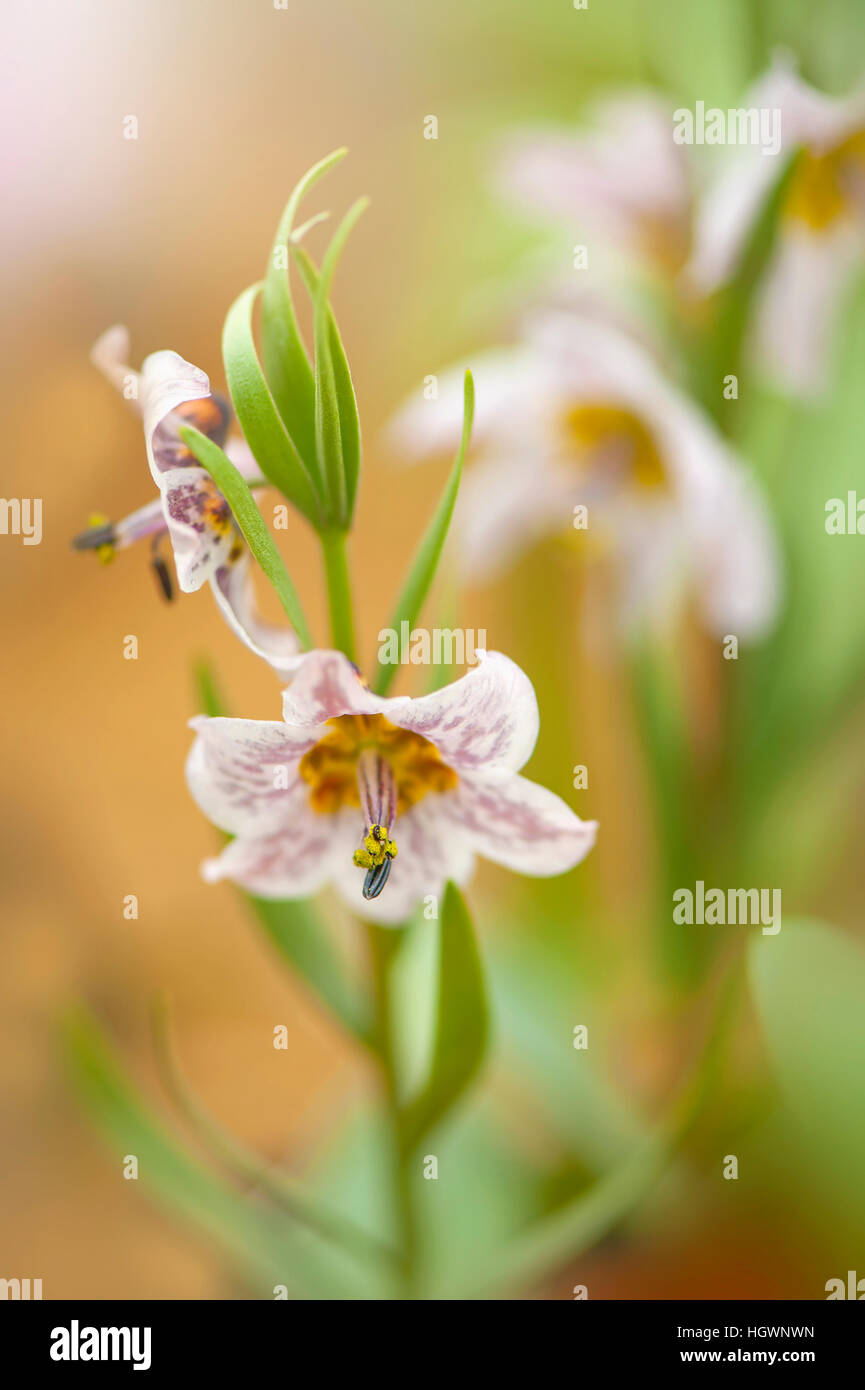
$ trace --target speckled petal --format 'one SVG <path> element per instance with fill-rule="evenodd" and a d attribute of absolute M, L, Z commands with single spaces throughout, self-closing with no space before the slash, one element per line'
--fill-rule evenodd
<path fill-rule="evenodd" d="M 537 702 L 531 681 L 515 663 L 500 652 L 479 654 L 479 663 L 465 675 L 441 689 L 419 698 L 395 697 L 383 704 L 383 712 L 390 721 L 427 738 L 435 745 L 444 761 L 458 772 L 484 770 L 490 774 L 501 774 L 521 768 L 532 752 L 538 735 L 539 721 Z"/>
<path fill-rule="evenodd" d="M 584 822 L 557 796 L 542 786 L 516 775 L 503 781 L 477 777 L 461 779 L 459 786 L 448 796 L 448 818 L 451 834 L 464 840 L 477 854 L 518 872 L 535 876 L 553 876 L 568 871 L 581 861 L 594 845 L 598 822 Z"/>
<path fill-rule="evenodd" d="M 331 878 L 335 856 L 350 854 L 348 844 L 339 842 L 333 817 L 316 815 L 305 801 L 298 798 L 291 824 L 270 835 L 252 838 L 240 837 L 228 845 L 217 858 L 206 861 L 203 867 L 204 877 L 210 882 L 229 878 L 248 891 L 266 898 L 303 898 L 315 893 Z"/>
<path fill-rule="evenodd" d="M 186 773 L 190 793 L 206 815 L 220 828 L 237 835 L 267 834 L 292 825 L 295 819 L 308 805 L 308 790 L 297 772 L 300 759 L 316 740 L 319 732 L 299 733 L 279 722 L 200 716 L 190 722 L 198 735 L 187 760 Z"/>

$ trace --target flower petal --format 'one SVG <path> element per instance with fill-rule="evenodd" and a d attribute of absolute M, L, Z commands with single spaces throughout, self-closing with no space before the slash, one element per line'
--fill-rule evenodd
<path fill-rule="evenodd" d="M 504 780 L 493 780 L 481 777 L 464 778 L 448 798 L 447 814 L 452 834 L 465 839 L 470 848 L 480 855 L 515 871 L 535 876 L 550 876 L 566 872 L 580 862 L 594 845 L 598 822 L 582 822 L 563 800 L 545 788 L 518 775 Z"/>
<path fill-rule="evenodd" d="M 387 884 L 380 896 L 368 902 L 362 895 L 364 873 L 352 863 L 350 854 L 336 859 L 333 868 L 334 882 L 348 905 L 358 914 L 386 925 L 398 925 L 409 919 L 426 897 L 432 895 L 440 899 L 449 878 L 459 884 L 465 883 L 470 875 L 474 858 L 471 849 L 459 835 L 454 835 L 447 818 L 447 808 L 454 793 L 430 794 L 397 819 L 394 831 L 398 847 L 398 856 L 393 860 Z M 360 842 L 361 820 L 357 813 L 342 812 L 343 826 L 356 831 L 352 849 Z"/>
<path fill-rule="evenodd" d="M 323 731 L 300 733 L 279 722 L 199 716 L 190 722 L 198 734 L 186 764 L 187 783 L 192 796 L 204 813 L 220 828 L 237 835 L 267 834 L 289 828 L 308 808 L 308 789 L 297 772 L 300 759 Z"/>
<path fill-rule="evenodd" d="M 492 775 L 518 770 L 528 760 L 537 739 L 539 727 L 537 700 L 531 681 L 515 663 L 500 652 L 478 653 L 479 664 L 449 685 L 420 698 L 394 697 L 383 704 L 382 711 L 392 723 L 423 736 L 434 744 L 444 761 L 458 772 L 483 770 Z"/>
<path fill-rule="evenodd" d="M 250 892 L 266 898 L 304 898 L 319 890 L 331 877 L 335 857 L 343 847 L 350 859 L 350 851 L 335 835 L 335 818 L 315 814 L 308 805 L 298 801 L 290 826 L 270 835 L 251 838 L 240 837 L 228 845 L 217 858 L 205 861 L 202 874 L 210 883 L 227 877 Z"/>
<path fill-rule="evenodd" d="M 861 229 L 847 222 L 827 234 L 817 235 L 797 226 L 791 227 L 782 239 L 768 271 L 758 314 L 757 331 L 759 358 L 771 377 L 788 391 L 815 397 L 825 389 L 837 323 L 844 293 L 864 255 Z"/>
<path fill-rule="evenodd" d="M 348 714 L 373 714 L 383 711 L 387 702 L 370 691 L 356 667 L 341 652 L 315 650 L 304 655 L 291 685 L 283 694 L 283 717 L 288 725 L 301 729 L 314 728 L 332 718 Z"/>
<path fill-rule="evenodd" d="M 228 504 L 207 472 L 201 467 L 192 466 L 172 469 L 160 475 L 163 508 L 172 544 L 179 586 L 185 592 L 195 592 L 223 566 L 229 563 L 232 554 L 243 543 Z"/>

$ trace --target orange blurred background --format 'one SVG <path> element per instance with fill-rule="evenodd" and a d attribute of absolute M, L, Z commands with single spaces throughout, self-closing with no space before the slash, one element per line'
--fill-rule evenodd
<path fill-rule="evenodd" d="M 239 1290 L 227 1266 L 126 1182 L 66 1088 L 56 1049 L 56 1020 L 68 1003 L 84 996 L 108 1024 L 138 1081 L 158 1100 L 146 1014 L 154 993 L 170 992 L 184 1067 L 213 1113 L 263 1154 L 300 1166 L 332 1119 L 374 1084 L 363 1063 L 279 964 L 230 888 L 207 888 L 197 874 L 214 834 L 187 795 L 182 772 L 195 700 L 191 660 L 210 655 L 235 712 L 275 718 L 279 693 L 271 675 L 234 641 L 205 592 L 168 606 L 160 601 L 144 552 L 123 552 L 106 571 L 68 546 L 95 509 L 120 518 L 152 497 L 138 425 L 87 361 L 92 340 L 112 322 L 129 324 L 136 366 L 148 351 L 170 346 L 206 370 L 221 390 L 220 337 L 224 313 L 236 294 L 262 274 L 274 228 L 292 184 L 316 159 L 345 142 L 351 155 L 309 202 L 339 214 L 361 192 L 373 198 L 344 255 L 333 296 L 356 381 L 365 435 L 365 477 L 353 549 L 363 650 L 370 650 L 442 478 L 440 468 L 397 469 L 379 445 L 388 412 L 422 376 L 484 341 L 471 293 L 488 251 L 482 236 L 489 196 L 477 180 L 487 92 L 495 90 L 500 111 L 518 116 L 522 55 L 510 32 L 446 30 L 454 9 L 332 0 L 314 6 L 203 0 L 9 5 L 4 25 L 3 281 L 2 370 L 5 496 L 43 497 L 42 545 L 1 537 L 6 714 L 2 724 L 3 809 L 2 1136 L 2 1276 L 42 1277 L 45 1297 L 227 1297 Z M 567 790 L 570 766 L 591 752 L 598 790 L 585 810 L 605 825 L 597 854 L 614 937 L 625 939 L 647 856 L 621 691 L 601 648 L 590 678 L 582 674 L 580 747 L 566 730 L 547 725 L 536 757 Z M 771 1220 L 750 1238 L 733 1226 L 711 1253 L 694 1230 L 674 1229 L 662 1245 L 623 1262 L 597 1253 L 593 1296 L 713 1296 L 735 1265 L 738 1297 L 804 1292 L 794 1260 L 779 1260 Z M 316 631 L 325 633 L 318 552 L 299 522 L 285 537 L 285 553 Z M 634 1040 L 621 1064 L 630 1088 L 651 1095 L 674 1058 L 648 1059 L 637 1046 L 645 1008 L 626 969 L 619 987 L 635 1007 Z M 488 630 L 488 644 L 528 660 L 527 639 L 513 639 L 507 598 L 478 593 L 462 621 Z M 577 668 L 566 607 L 560 614 L 563 669 Z M 273 1024 L 289 1026 L 288 1052 L 271 1048 Z M 139 895 L 140 920 L 123 920 L 123 896 Z M 423 117 L 439 116 L 439 141 L 423 140 Z M 125 635 L 138 636 L 139 660 L 122 659 Z M 123 138 L 126 116 L 138 117 L 139 139 Z M 584 86 L 604 77 L 596 59 Z M 550 583 L 566 591 L 553 559 Z"/>

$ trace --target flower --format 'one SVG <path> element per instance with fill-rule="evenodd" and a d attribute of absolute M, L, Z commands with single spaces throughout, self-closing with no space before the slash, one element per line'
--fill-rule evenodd
<path fill-rule="evenodd" d="M 183 592 L 195 592 L 208 580 L 224 618 L 248 647 L 269 662 L 284 680 L 291 676 L 299 658 L 300 646 L 293 631 L 267 624 L 256 614 L 249 552 L 228 504 L 209 475 L 178 434 L 181 425 L 192 425 L 221 446 L 248 481 L 261 477 L 254 459 L 243 438 L 226 439 L 232 411 L 226 401 L 211 392 L 207 374 L 170 350 L 157 351 L 146 358 L 139 373 L 128 367 L 129 337 L 126 329 L 118 325 L 104 332 L 92 349 L 92 361 L 142 416 L 149 467 L 161 497 L 116 524 L 95 516 L 89 529 L 72 542 L 79 549 L 95 550 L 102 560 L 109 560 L 115 551 L 146 537 L 152 538 L 154 565 L 165 594 L 171 597 L 171 581 L 157 546 L 166 533 L 171 541 L 179 587 Z"/>
<path fill-rule="evenodd" d="M 548 877 L 575 867 L 594 844 L 596 824 L 583 822 L 556 795 L 518 775 L 535 745 L 539 724 L 536 696 L 528 677 L 502 653 L 488 653 L 462 679 L 421 698 L 376 696 L 347 658 L 337 651 L 314 651 L 304 656 L 291 685 L 283 693 L 283 722 L 199 717 L 191 722 L 197 736 L 187 763 L 187 783 L 197 804 L 213 822 L 236 837 L 203 871 L 209 881 L 228 878 L 261 897 L 305 898 L 331 880 L 351 906 L 387 924 L 403 923 L 425 896 L 440 894 L 447 880 L 466 881 L 476 854 L 523 873 Z"/>
<path fill-rule="evenodd" d="M 781 210 L 778 246 L 773 254 L 757 314 L 756 343 L 759 356 L 776 379 L 790 390 L 815 394 L 823 387 L 831 342 L 843 292 L 865 251 L 865 87 L 842 99 L 818 92 L 803 81 L 787 59 L 779 58 L 745 98 L 746 106 L 781 111 L 781 157 L 802 150 Z M 764 157 L 758 146 L 748 145 L 731 151 L 725 166 L 702 200 L 696 220 L 694 251 L 686 275 L 700 292 L 710 293 L 732 275 L 779 170 L 778 160 Z"/>
<path fill-rule="evenodd" d="M 565 219 L 596 234 L 601 247 L 609 242 L 666 274 L 677 272 L 683 265 L 690 247 L 692 200 L 689 172 L 683 148 L 672 141 L 672 124 L 670 108 L 652 93 L 632 92 L 605 99 L 594 108 L 592 128 L 579 132 L 538 130 L 515 133 L 503 143 L 496 164 L 496 183 L 505 196 L 524 212 Z"/>
<path fill-rule="evenodd" d="M 779 563 L 773 530 L 757 486 L 705 416 L 665 377 L 643 344 L 611 324 L 581 315 L 550 311 L 529 318 L 521 345 L 473 362 L 479 402 L 474 434 L 482 459 L 469 471 L 463 489 L 460 517 L 462 546 L 469 577 L 482 580 L 500 571 L 522 551 L 549 533 L 578 534 L 576 508 L 585 507 L 589 540 L 611 544 L 618 558 L 622 611 L 629 621 L 661 608 L 689 575 L 698 590 L 705 622 L 713 632 L 756 638 L 774 619 L 779 594 Z M 449 447 L 459 432 L 460 370 L 441 376 L 437 400 L 410 400 L 391 426 L 391 444 L 409 457 Z"/>

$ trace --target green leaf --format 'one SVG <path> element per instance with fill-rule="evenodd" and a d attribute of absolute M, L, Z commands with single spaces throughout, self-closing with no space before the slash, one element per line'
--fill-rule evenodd
<path fill-rule="evenodd" d="M 62 1049 L 70 1075 L 94 1121 L 120 1155 L 134 1153 L 139 1163 L 139 1191 L 150 1193 L 215 1242 L 245 1271 L 263 1293 L 278 1283 L 287 1285 L 293 1296 L 317 1298 L 359 1297 L 364 1283 L 353 1265 L 353 1277 L 342 1264 L 342 1252 L 324 1250 L 318 1237 L 295 1229 L 289 1217 L 278 1211 L 257 1208 L 217 1179 L 170 1136 L 141 1101 L 91 1016 L 81 1009 L 67 1016 L 62 1025 Z"/>
<path fill-rule="evenodd" d="M 816 1169 L 830 1185 L 840 1182 L 862 1210 L 861 1181 L 865 1165 L 865 952 L 859 942 L 835 928 L 815 921 L 785 921 L 777 936 L 757 936 L 750 944 L 749 969 L 752 991 L 778 1084 L 808 1149 L 816 1160 Z"/>
<path fill-rule="evenodd" d="M 308 171 L 293 190 L 278 227 L 264 283 L 262 303 L 262 351 L 265 373 L 279 412 L 311 476 L 316 476 L 317 464 L 315 437 L 315 396 L 313 371 L 296 321 L 287 266 L 279 264 L 287 244 L 295 231 L 294 222 L 302 199 L 318 180 L 346 155 L 346 148 L 335 151 Z"/>
<path fill-rule="evenodd" d="M 471 918 L 459 889 L 449 881 L 442 901 L 438 973 L 438 1007 L 432 1058 L 428 1078 L 420 1093 L 403 1109 L 400 1126 L 403 1145 L 408 1150 L 417 1145 L 428 1131 L 448 1113 L 479 1071 L 486 1049 L 489 1030 L 488 1006 L 482 964 Z"/>
<path fill-rule="evenodd" d="M 408 621 L 410 630 L 419 616 L 435 575 L 450 525 L 462 476 L 464 461 L 470 439 L 474 412 L 474 386 L 471 373 L 467 372 L 465 377 L 463 429 L 459 449 L 437 509 L 421 541 L 394 609 L 390 624 L 393 629 L 399 631 L 401 622 Z M 396 674 L 396 664 L 380 665 L 375 688 L 380 695 L 386 694 Z"/>
<path fill-rule="evenodd" d="M 266 477 L 316 526 L 321 525 L 322 515 L 320 501 L 306 468 L 277 410 L 260 366 L 253 337 L 252 320 L 254 304 L 262 286 L 256 285 L 242 292 L 227 313 L 223 335 L 223 350 L 227 381 L 238 420 L 254 456 Z"/>
<path fill-rule="evenodd" d="M 338 261 L 351 230 L 368 204 L 368 199 L 359 199 L 351 207 L 336 231 L 323 260 L 314 299 L 314 350 L 315 436 L 318 465 L 325 480 L 331 521 L 346 530 L 350 521 L 349 484 L 344 461 L 344 446 L 348 444 L 348 454 L 354 453 L 354 474 L 353 489 L 356 489 L 359 441 L 359 426 L 353 389 L 341 401 L 337 388 L 337 378 L 332 350 L 331 315 L 329 304 L 330 289 Z M 348 438 L 344 442 L 342 434 L 341 406 L 347 414 Z"/>
<path fill-rule="evenodd" d="M 329 341 L 340 426 L 340 433 L 345 480 L 347 513 L 350 520 L 354 510 L 360 473 L 361 449 L 360 423 L 355 391 L 347 358 L 332 309 L 328 306 Z M 318 271 L 303 247 L 293 246 L 293 256 L 314 304 L 317 297 L 319 281 Z"/>
<path fill-rule="evenodd" d="M 298 596 L 279 552 L 264 522 L 259 509 L 243 476 L 219 446 L 193 427 L 182 426 L 179 432 L 184 441 L 212 478 L 229 505 L 236 521 L 251 550 L 276 592 L 285 611 L 303 646 L 308 648 L 312 645 L 309 630 Z"/>

